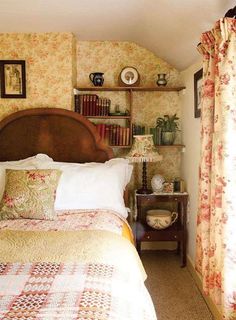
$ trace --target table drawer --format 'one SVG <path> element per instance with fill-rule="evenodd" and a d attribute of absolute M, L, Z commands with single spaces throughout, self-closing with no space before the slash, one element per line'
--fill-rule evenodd
<path fill-rule="evenodd" d="M 158 199 L 157 196 L 145 196 L 147 197 L 142 196 L 138 196 L 137 199 L 137 206 L 140 207 L 145 206 L 149 206 L 156 205 L 158 201 L 159 202 L 179 202 L 183 201 L 177 196 L 170 196 L 166 195 L 168 196 L 158 196 Z"/>
<path fill-rule="evenodd" d="M 183 232 L 180 230 L 173 230 L 169 231 L 165 230 L 166 231 L 160 230 L 157 230 L 153 231 L 149 231 L 145 232 L 141 240 L 142 241 L 181 241 L 183 238 Z"/>

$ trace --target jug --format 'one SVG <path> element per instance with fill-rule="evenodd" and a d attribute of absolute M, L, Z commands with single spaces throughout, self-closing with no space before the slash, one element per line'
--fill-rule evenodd
<path fill-rule="evenodd" d="M 102 86 L 104 81 L 103 74 L 104 76 L 104 73 L 98 72 L 93 72 L 95 73 L 91 73 L 89 76 L 89 78 L 94 85 L 95 86 Z"/>
<path fill-rule="evenodd" d="M 163 73 L 161 73 L 156 76 L 158 76 L 157 81 L 158 82 L 156 82 L 158 86 L 166 86 L 167 82 L 167 81 L 169 77 L 166 79 L 167 74 Z"/>

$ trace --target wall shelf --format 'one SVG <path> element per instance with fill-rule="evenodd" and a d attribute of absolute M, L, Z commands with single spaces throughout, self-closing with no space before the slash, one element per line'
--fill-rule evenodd
<path fill-rule="evenodd" d="M 155 145 L 156 148 L 161 149 L 167 149 L 176 148 L 180 150 L 185 148 L 185 145 L 179 144 L 175 144 L 171 145 Z M 110 145 L 110 147 L 115 148 L 131 148 L 131 145 L 126 146 L 122 146 Z"/>
<path fill-rule="evenodd" d="M 166 86 L 168 87 L 77 87 L 76 90 L 81 91 L 130 91 L 151 91 L 176 92 L 177 92 L 182 90 L 186 88 L 183 86 L 174 87 L 170 87 Z"/>
<path fill-rule="evenodd" d="M 134 92 L 178 92 L 186 88 L 183 86 L 170 87 L 166 86 L 141 87 L 128 87 L 124 86 L 106 87 L 105 86 L 99 87 L 86 87 L 78 87 L 74 89 L 75 96 L 80 95 L 84 92 L 109 92 L 107 91 L 114 92 L 122 92 L 120 91 L 127 92 L 129 99 L 129 109 L 130 115 L 122 116 L 109 115 L 105 116 L 85 116 L 86 118 L 93 119 L 105 119 L 103 120 L 111 119 L 122 120 L 127 120 L 127 126 L 130 130 L 129 132 L 131 141 L 132 137 L 132 123 L 133 113 L 132 109 L 133 105 L 133 98 Z M 179 150 L 184 150 L 185 145 L 177 144 L 175 145 L 161 145 L 155 146 L 161 149 L 172 148 L 176 148 Z M 117 145 L 110 145 L 110 147 L 115 148 L 129 148 L 132 146 L 128 145 L 123 146 Z"/>
<path fill-rule="evenodd" d="M 101 119 L 131 119 L 131 116 L 114 116 L 110 115 L 112 116 L 85 116 L 86 118 Z"/>
<path fill-rule="evenodd" d="M 155 145 L 155 147 L 160 148 L 164 148 L 162 149 L 167 148 L 176 148 L 180 149 L 185 148 L 185 145 L 179 144 L 175 144 L 171 145 Z"/>
<path fill-rule="evenodd" d="M 121 148 L 126 149 L 131 148 L 131 145 L 122 146 L 120 145 L 109 145 L 110 148 L 119 148 L 123 149 Z"/>

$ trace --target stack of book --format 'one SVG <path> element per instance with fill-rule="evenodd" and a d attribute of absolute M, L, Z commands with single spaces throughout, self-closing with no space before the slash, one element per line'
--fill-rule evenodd
<path fill-rule="evenodd" d="M 133 135 L 138 135 L 151 134 L 153 135 L 153 139 L 154 145 L 161 145 L 161 129 L 157 127 L 148 128 L 150 129 L 148 130 L 145 126 L 134 124 L 133 123 L 132 128 Z"/>
<path fill-rule="evenodd" d="M 152 127 L 154 128 L 149 128 L 150 135 L 151 134 L 153 135 L 153 139 L 154 145 L 159 145 L 163 144 L 161 142 L 161 129 L 157 127 Z"/>
<path fill-rule="evenodd" d="M 111 103 L 110 99 L 105 98 L 101 98 L 94 94 L 82 94 L 80 95 L 75 95 L 75 112 L 77 112 L 85 116 L 108 116 L 110 112 L 110 107 Z"/>
<path fill-rule="evenodd" d="M 133 123 L 132 128 L 133 135 L 144 135 L 146 132 L 145 126 L 134 124 Z"/>
<path fill-rule="evenodd" d="M 129 146 L 130 144 L 130 128 L 128 127 L 123 127 L 117 124 L 107 124 L 101 123 L 103 124 L 95 124 L 96 128 L 104 142 L 109 145 L 114 146 Z"/>

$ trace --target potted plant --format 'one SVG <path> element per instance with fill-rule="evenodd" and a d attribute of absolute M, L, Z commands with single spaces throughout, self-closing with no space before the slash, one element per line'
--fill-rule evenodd
<path fill-rule="evenodd" d="M 180 130 L 179 129 L 179 125 L 177 121 L 180 119 L 178 118 L 175 113 L 174 115 L 164 115 L 164 117 L 158 117 L 156 123 L 156 128 L 160 128 L 158 129 L 161 130 L 161 143 L 165 145 L 172 145 L 174 142 L 176 135 L 176 131 Z"/>

